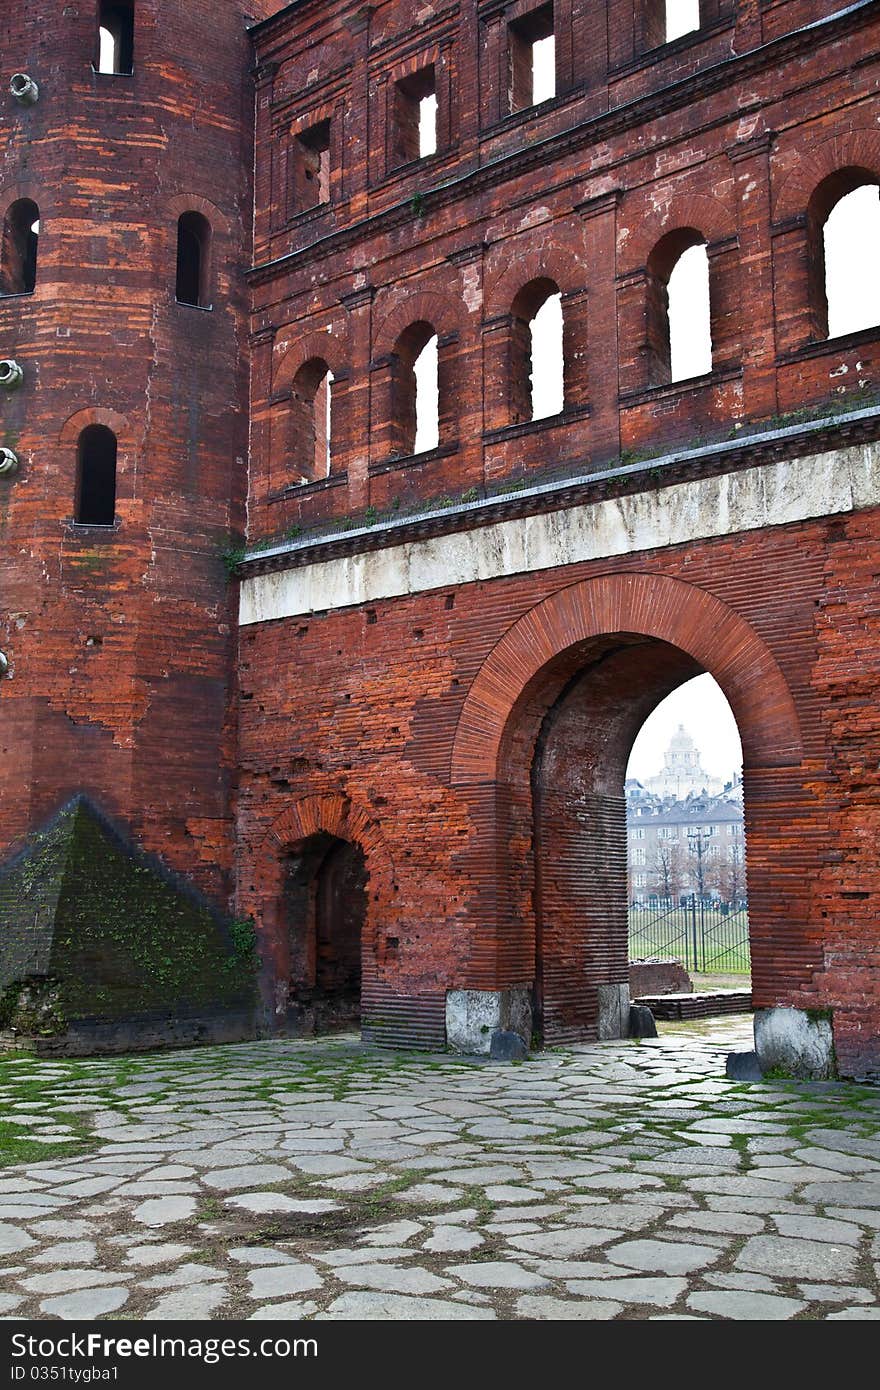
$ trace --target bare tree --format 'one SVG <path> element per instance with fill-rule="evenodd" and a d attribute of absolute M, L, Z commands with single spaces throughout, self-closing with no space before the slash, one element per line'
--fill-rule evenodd
<path fill-rule="evenodd" d="M 746 896 L 746 880 L 744 859 L 741 846 L 733 844 L 724 847 L 719 865 L 719 883 L 722 899 L 733 906 Z"/>
<path fill-rule="evenodd" d="M 651 879 L 653 891 L 662 899 L 671 901 L 681 892 L 683 879 L 681 850 L 677 841 L 657 841 L 653 865 L 651 867 Z"/>

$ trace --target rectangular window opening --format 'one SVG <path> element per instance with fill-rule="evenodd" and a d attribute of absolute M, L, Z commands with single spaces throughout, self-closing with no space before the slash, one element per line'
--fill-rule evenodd
<path fill-rule="evenodd" d="M 394 124 L 393 157 L 396 164 L 408 163 L 434 154 L 438 147 L 438 109 L 435 70 L 433 64 L 395 83 L 394 98 Z"/>
<path fill-rule="evenodd" d="M 330 202 L 330 122 L 328 118 L 299 135 L 297 139 L 299 175 L 299 190 L 298 209 L 302 210 Z"/>
<path fill-rule="evenodd" d="M 553 98 L 556 94 L 554 16 L 553 6 L 550 2 L 509 24 L 509 107 L 511 112 L 522 110 Z"/>

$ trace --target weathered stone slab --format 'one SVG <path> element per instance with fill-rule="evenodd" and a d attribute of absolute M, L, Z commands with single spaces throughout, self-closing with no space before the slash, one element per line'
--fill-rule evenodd
<path fill-rule="evenodd" d="M 734 1290 L 716 1292 L 698 1291 L 690 1295 L 687 1300 L 688 1306 L 726 1319 L 755 1321 L 774 1320 L 786 1320 L 793 1317 L 807 1306 L 804 1302 L 780 1295 L 755 1292 L 738 1292 Z"/>
<path fill-rule="evenodd" d="M 825 1282 L 846 1282 L 852 1280 L 857 1266 L 857 1253 L 849 1247 L 840 1247 L 817 1241 L 781 1236 L 761 1235 L 750 1238 L 734 1262 L 738 1268 L 764 1273 L 777 1278 L 802 1278 L 807 1271 L 816 1279 Z"/>

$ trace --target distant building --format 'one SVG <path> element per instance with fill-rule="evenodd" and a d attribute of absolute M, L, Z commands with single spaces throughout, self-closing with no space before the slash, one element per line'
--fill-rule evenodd
<path fill-rule="evenodd" d="M 648 792 L 660 797 L 674 797 L 680 799 L 699 793 L 718 796 L 725 789 L 723 780 L 707 772 L 701 765 L 700 752 L 695 742 L 683 725 L 679 725 L 664 756 L 663 768 L 658 774 L 645 780 L 643 785 Z"/>
<path fill-rule="evenodd" d="M 663 772 L 642 782 L 631 778 L 626 781 L 629 893 L 631 902 L 656 897 L 666 901 L 693 894 L 729 902 L 744 900 L 746 894 L 742 788 L 739 776 L 725 785 L 702 770 L 698 748 L 689 734 L 680 725 L 665 756 Z"/>

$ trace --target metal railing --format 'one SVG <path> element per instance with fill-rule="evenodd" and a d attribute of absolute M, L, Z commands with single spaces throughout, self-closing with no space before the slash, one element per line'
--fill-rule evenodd
<path fill-rule="evenodd" d="M 692 895 L 672 900 L 657 900 L 629 905 L 629 959 L 641 959 L 659 956 L 679 959 L 686 969 L 700 973 L 749 974 L 750 963 L 748 909 L 744 902 L 729 904 Z"/>

